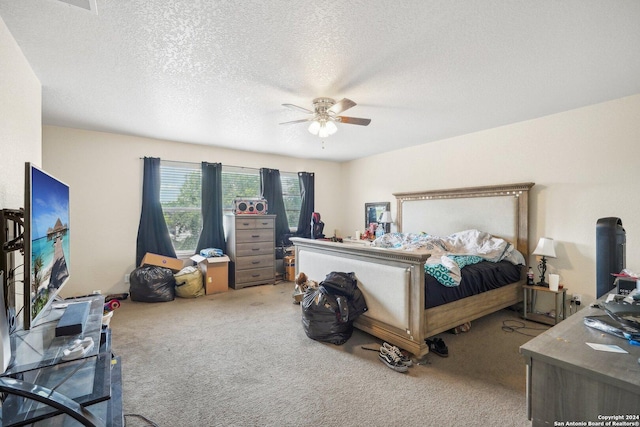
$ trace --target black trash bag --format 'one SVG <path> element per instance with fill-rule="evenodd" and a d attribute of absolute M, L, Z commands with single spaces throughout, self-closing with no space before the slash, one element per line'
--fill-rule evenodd
<path fill-rule="evenodd" d="M 135 269 L 130 275 L 130 292 L 131 300 L 141 302 L 162 302 L 173 301 L 175 298 L 175 279 L 172 270 L 163 267 L 153 266 L 143 266 Z"/>
<path fill-rule="evenodd" d="M 357 288 L 357 281 L 353 273 L 331 273 L 327 276 L 326 287 L 324 281 L 316 288 L 311 288 L 305 293 L 302 303 L 302 322 L 304 331 L 309 338 L 319 341 L 332 343 L 338 345 L 345 343 L 351 337 L 353 330 L 353 321 L 361 314 L 367 310 L 363 295 Z"/>
<path fill-rule="evenodd" d="M 341 296 L 336 297 L 330 294 L 322 285 L 317 288 L 308 290 L 305 294 L 302 303 L 302 322 L 304 331 L 309 338 L 319 341 L 332 343 L 337 345 L 341 345 L 351 337 L 353 330 L 352 323 L 348 321 L 348 304 L 345 297 Z"/>
<path fill-rule="evenodd" d="M 349 321 L 353 321 L 360 315 L 368 310 L 364 296 L 357 286 L 357 281 L 355 273 L 336 272 L 332 272 L 326 275 L 324 280 L 320 285 L 324 286 L 330 294 L 345 296 L 347 299 L 349 307 Z"/>

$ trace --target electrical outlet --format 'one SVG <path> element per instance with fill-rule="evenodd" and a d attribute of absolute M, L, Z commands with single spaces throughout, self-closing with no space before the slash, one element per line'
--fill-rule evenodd
<path fill-rule="evenodd" d="M 579 294 L 573 294 L 572 299 L 572 301 L 576 303 L 576 305 L 580 305 L 582 301 L 581 295 Z"/>
<path fill-rule="evenodd" d="M 130 274 L 125 274 L 124 277 L 124 282 L 125 284 L 129 284 L 130 278 Z"/>

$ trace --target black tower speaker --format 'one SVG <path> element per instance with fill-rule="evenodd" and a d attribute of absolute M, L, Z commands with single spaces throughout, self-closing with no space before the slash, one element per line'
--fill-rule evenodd
<path fill-rule="evenodd" d="M 620 273 L 626 266 L 626 252 L 625 248 L 626 240 L 626 235 L 620 218 L 610 217 L 598 219 L 596 227 L 596 297 L 598 298 L 607 293 L 614 287 L 614 283 L 615 277 L 610 274 L 614 273 Z"/>

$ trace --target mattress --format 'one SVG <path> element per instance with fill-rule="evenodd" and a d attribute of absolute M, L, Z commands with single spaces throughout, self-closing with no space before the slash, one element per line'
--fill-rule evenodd
<path fill-rule="evenodd" d="M 476 264 L 464 266 L 461 271 L 462 280 L 459 286 L 451 287 L 444 286 L 433 277 L 425 273 L 425 309 L 431 308 L 504 286 L 518 281 L 521 277 L 523 265 L 515 265 L 509 261 L 491 262 L 484 261 Z"/>

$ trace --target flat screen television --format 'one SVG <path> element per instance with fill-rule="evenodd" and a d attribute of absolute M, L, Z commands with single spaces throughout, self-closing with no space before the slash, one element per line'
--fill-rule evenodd
<path fill-rule="evenodd" d="M 28 162 L 25 166 L 24 250 L 24 317 L 23 326 L 25 330 L 36 326 L 62 288 L 70 278 L 70 257 L 69 186 Z"/>

